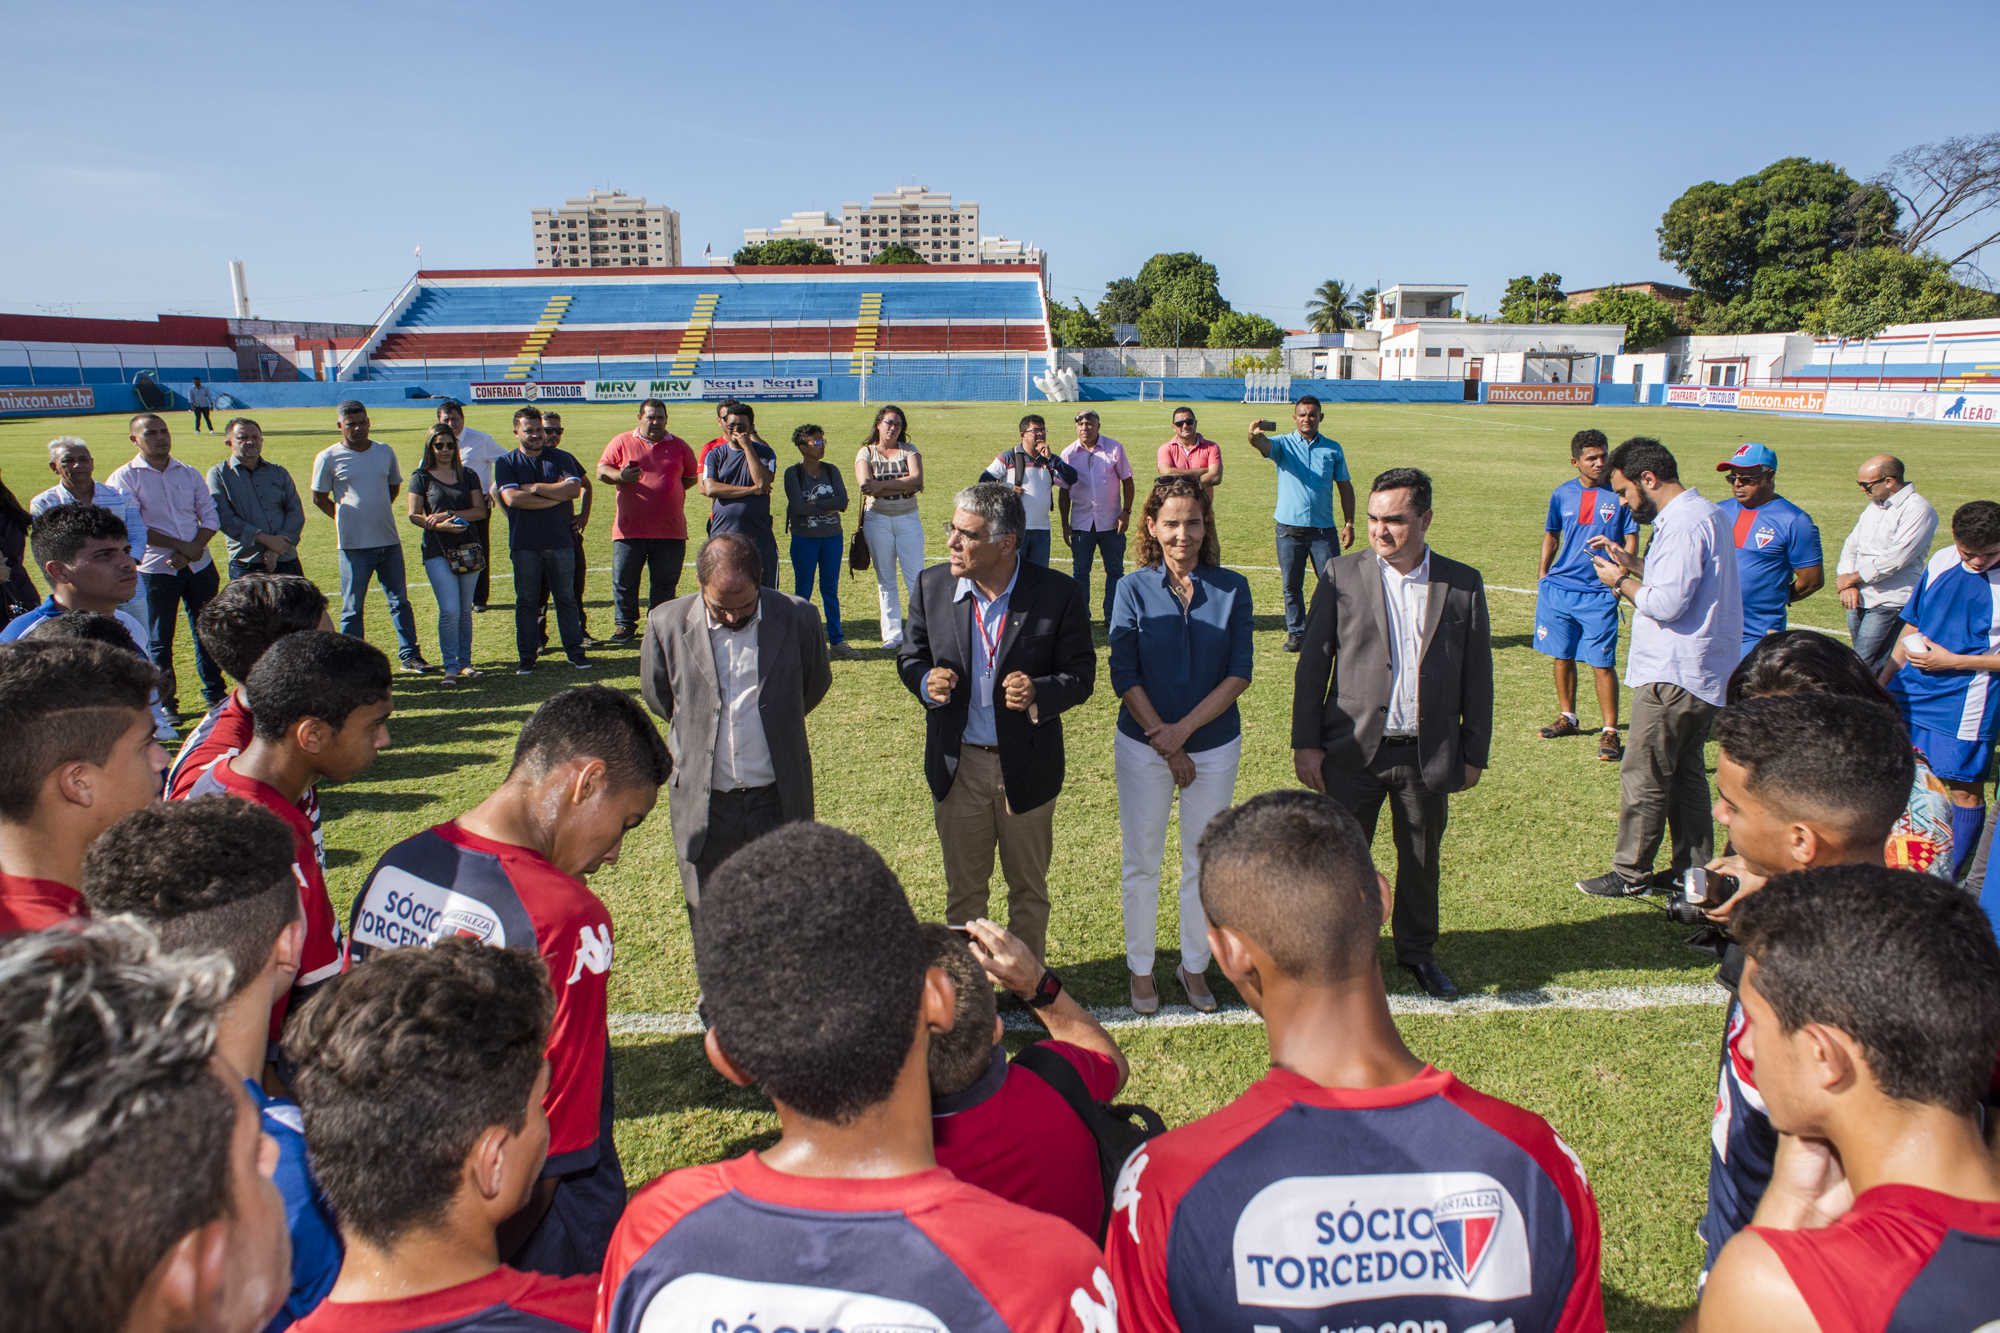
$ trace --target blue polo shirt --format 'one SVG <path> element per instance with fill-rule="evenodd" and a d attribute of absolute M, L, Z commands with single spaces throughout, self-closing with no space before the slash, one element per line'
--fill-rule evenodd
<path fill-rule="evenodd" d="M 1731 526 L 1736 553 L 1743 609 L 1743 633 L 1746 650 L 1770 632 L 1786 629 L 1790 588 L 1795 570 L 1824 564 L 1817 527 L 1807 513 L 1783 497 L 1776 497 L 1754 509 L 1746 509 L 1731 497 L 1717 504 L 1724 522 Z"/>
<path fill-rule="evenodd" d="M 1334 483 L 1350 480 L 1341 444 L 1322 434 L 1309 441 L 1296 432 L 1268 438 L 1269 456 L 1279 472 L 1277 503 L 1274 516 L 1277 523 L 1296 527 L 1333 528 L 1337 522 L 1333 499 Z"/>
<path fill-rule="evenodd" d="M 572 524 L 574 501 L 533 510 L 506 508 L 510 534 L 510 550 L 571 550 L 573 541 Z M 533 484 L 556 482 L 568 477 L 584 477 L 576 458 L 559 448 L 546 447 L 532 457 L 523 449 L 517 449 L 494 461 L 494 488 L 501 492 Z"/>
<path fill-rule="evenodd" d="M 773 528 L 769 493 L 712 499 L 710 533 L 738 532 L 754 538 L 772 538 Z M 710 480 L 724 485 L 747 486 L 755 484 L 747 456 L 742 451 L 727 444 L 719 444 L 707 453 L 701 465 Z M 775 479 L 778 475 L 776 454 L 767 444 L 753 440 L 751 444 Z"/>
<path fill-rule="evenodd" d="M 1161 720 L 1172 723 L 1185 717 L 1228 676 L 1252 679 L 1252 602 L 1248 581 L 1240 572 L 1219 567 L 1198 567 L 1191 573 L 1192 594 L 1185 609 L 1169 589 L 1164 566 L 1149 566 L 1127 574 L 1118 582 L 1110 623 L 1110 673 L 1113 692 L 1121 696 L 1135 686 L 1142 686 Z M 1192 754 L 1221 746 L 1241 735 L 1240 713 L 1233 700 L 1228 709 L 1190 734 L 1183 748 Z M 1144 743 L 1144 730 L 1121 703 L 1117 724 L 1119 732 Z"/>

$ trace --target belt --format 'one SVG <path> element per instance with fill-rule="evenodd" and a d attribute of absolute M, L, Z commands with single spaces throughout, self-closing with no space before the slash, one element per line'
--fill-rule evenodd
<path fill-rule="evenodd" d="M 1396 736 L 1389 736 L 1385 735 L 1380 742 L 1384 746 L 1414 746 L 1418 744 L 1420 738 L 1416 735 Z"/>
<path fill-rule="evenodd" d="M 997 754 L 1000 748 L 996 745 L 982 744 L 961 741 L 961 749 L 974 749 Z"/>

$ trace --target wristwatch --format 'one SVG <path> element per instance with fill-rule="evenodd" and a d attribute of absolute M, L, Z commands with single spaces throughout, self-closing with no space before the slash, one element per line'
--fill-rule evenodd
<path fill-rule="evenodd" d="M 1033 993 L 1024 1001 L 1032 1009 L 1042 1009 L 1052 1005 L 1062 991 L 1062 980 L 1051 970 L 1045 968 L 1042 976 Z"/>

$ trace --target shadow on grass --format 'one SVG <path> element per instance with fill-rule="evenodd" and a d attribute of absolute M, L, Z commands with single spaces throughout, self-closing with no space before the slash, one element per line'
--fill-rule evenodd
<path fill-rule="evenodd" d="M 402 813 L 417 810 L 440 801 L 443 797 L 430 792 L 387 791 L 342 791 L 328 803 L 329 807 L 323 817 L 326 822 L 333 822 L 357 811 L 367 811 L 377 813 Z"/>
<path fill-rule="evenodd" d="M 1619 1333 L 1671 1333 L 1692 1310 L 1693 1306 L 1662 1306 L 1640 1298 L 1630 1296 L 1608 1285 L 1602 1289 L 1606 1327 Z"/>
<path fill-rule="evenodd" d="M 1525 633 L 1516 635 L 1497 635 L 1491 637 L 1491 646 L 1494 650 L 1532 646 L 1534 636 Z"/>
<path fill-rule="evenodd" d="M 770 1100 L 756 1088 L 736 1088 L 715 1071 L 708 1060 L 701 1034 L 654 1036 L 613 1046 L 616 1116 L 623 1120 L 698 1109 L 758 1112 L 770 1110 Z"/>
<path fill-rule="evenodd" d="M 367 772 L 367 780 L 374 782 L 442 777 L 465 767 L 486 767 L 494 762 L 494 755 L 477 752 L 458 752 L 392 748 L 381 753 Z"/>

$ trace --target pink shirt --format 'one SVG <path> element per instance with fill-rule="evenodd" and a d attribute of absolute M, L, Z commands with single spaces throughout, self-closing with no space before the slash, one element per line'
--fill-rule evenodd
<path fill-rule="evenodd" d="M 1067 486 L 1071 501 L 1069 521 L 1071 529 L 1081 531 L 1113 531 L 1123 505 L 1121 482 L 1132 478 L 1133 474 L 1121 444 L 1111 437 L 1099 435 L 1094 449 L 1086 448 L 1081 440 L 1073 442 L 1061 452 L 1061 458 L 1077 472 L 1077 480 Z"/>
<path fill-rule="evenodd" d="M 170 459 L 166 470 L 155 469 L 139 456 L 113 472 L 105 484 L 134 497 L 149 534 L 160 533 L 181 541 L 193 541 L 199 529 L 219 530 L 217 512 L 203 473 L 177 459 Z M 140 560 L 141 573 L 166 574 L 174 572 L 171 549 L 149 541 Z M 209 567 L 213 560 L 205 550 L 199 560 L 186 567 L 195 573 Z"/>
<path fill-rule="evenodd" d="M 612 438 L 600 457 L 599 468 L 618 471 L 635 462 L 642 468 L 639 480 L 616 491 L 612 535 L 615 540 L 658 538 L 686 539 L 685 498 L 687 482 L 699 476 L 699 466 L 691 446 L 672 433 L 655 445 L 631 430 Z"/>
<path fill-rule="evenodd" d="M 1159 446 L 1157 457 L 1158 466 L 1164 475 L 1168 469 L 1196 469 L 1205 471 L 1220 463 L 1220 446 L 1198 434 L 1194 447 L 1185 447 L 1179 444 L 1176 437 Z M 1212 497 L 1213 486 L 1208 489 Z"/>

